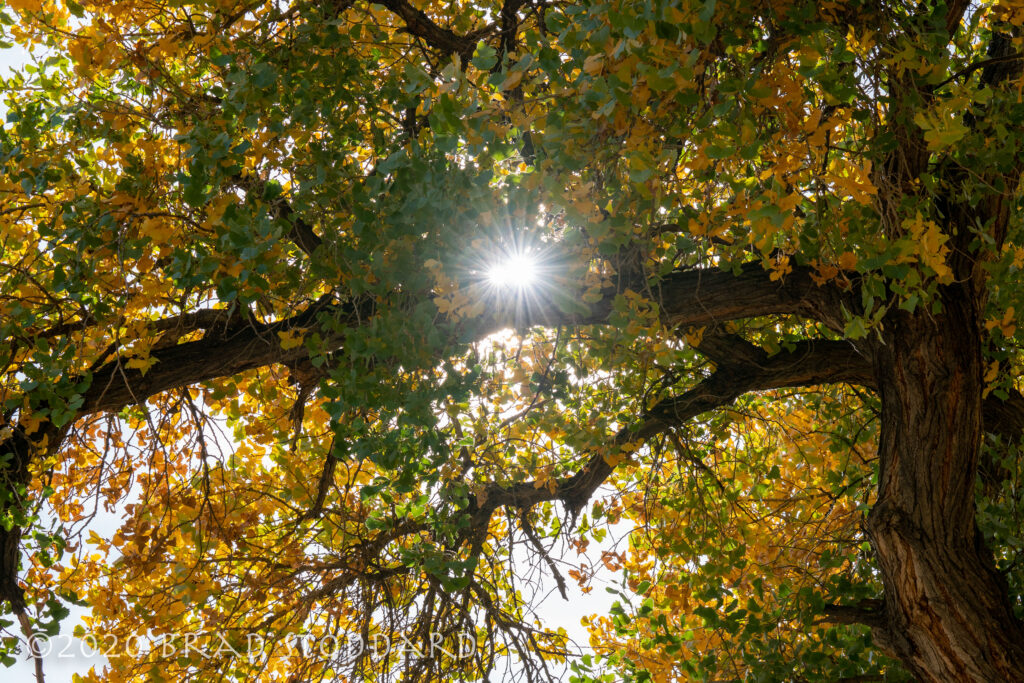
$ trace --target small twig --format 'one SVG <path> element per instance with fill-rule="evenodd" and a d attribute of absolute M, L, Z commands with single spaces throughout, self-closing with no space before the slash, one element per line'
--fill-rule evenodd
<path fill-rule="evenodd" d="M 568 601 L 566 582 L 554 562 L 541 543 L 529 520 L 527 510 L 522 510 L 520 514 L 520 523 L 527 537 L 548 565 L 555 579 L 558 588 L 561 595 L 564 600 Z"/>
<path fill-rule="evenodd" d="M 982 60 L 974 63 L 955 73 L 935 86 L 936 90 L 959 78 L 968 76 L 978 70 L 996 64 L 1024 59 L 1024 54 L 1016 53 L 1014 54 L 1004 55 Z"/>
<path fill-rule="evenodd" d="M 674 429 L 667 430 L 667 436 L 672 442 L 679 454 L 714 481 L 720 490 L 724 492 L 727 489 L 711 468 L 700 458 L 692 454 L 689 448 L 683 443 Z"/>
<path fill-rule="evenodd" d="M 37 683 L 44 683 L 43 661 L 38 644 L 38 640 L 32 628 L 29 618 L 25 609 L 21 608 L 15 610 L 23 632 L 28 640 L 30 653 L 34 661 L 35 672 L 35 676 Z"/>

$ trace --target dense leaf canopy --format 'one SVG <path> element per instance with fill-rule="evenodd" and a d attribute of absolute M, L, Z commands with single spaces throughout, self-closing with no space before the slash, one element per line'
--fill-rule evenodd
<path fill-rule="evenodd" d="M 1023 680 L 1024 554 L 1019 333 L 1024 257 L 1019 182 L 1024 156 L 1020 3 L 695 0 L 456 0 L 9 0 L 0 10 L 0 39 L 32 51 L 33 61 L 5 81 L 0 175 L 0 598 L 6 607 L 7 663 L 18 645 L 54 634 L 72 602 L 89 608 L 83 631 L 98 639 L 217 637 L 205 652 L 136 648 L 92 671 L 84 680 L 517 680 Z M 612 612 L 587 618 L 588 651 L 536 617 L 542 576 L 574 603 L 607 579 L 620 588 Z M 406 639 L 412 650 L 383 657 L 289 644 L 288 636 L 346 637 Z M 466 633 L 478 643 L 471 657 L 446 656 Z M 117 533 L 95 533 L 102 511 L 117 515 Z M 508 260 L 518 264 L 499 282 L 488 273 Z"/>

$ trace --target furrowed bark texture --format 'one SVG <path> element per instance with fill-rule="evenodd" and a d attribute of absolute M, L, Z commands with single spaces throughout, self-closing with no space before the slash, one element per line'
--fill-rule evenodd
<path fill-rule="evenodd" d="M 886 590 L 881 617 L 874 630 L 879 644 L 901 660 L 920 681 L 1024 681 L 1024 630 L 1012 613 L 1005 582 L 998 572 L 975 524 L 974 490 L 982 435 L 982 350 L 978 299 L 967 284 L 948 288 L 941 317 L 900 314 L 887 323 L 882 342 L 875 347 L 876 376 L 882 403 L 879 498 L 869 516 L 867 526 Z"/>

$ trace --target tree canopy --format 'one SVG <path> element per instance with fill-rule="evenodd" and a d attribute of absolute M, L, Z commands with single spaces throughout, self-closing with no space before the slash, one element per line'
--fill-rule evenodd
<path fill-rule="evenodd" d="M 0 583 L 7 664 L 19 646 L 55 634 L 72 603 L 89 608 L 83 631 L 102 643 L 197 634 L 207 649 L 126 648 L 82 680 L 1024 681 L 1024 502 L 1018 310 L 1024 310 L 1022 2 L 555 0 L 9 0 L 0 10 L 0 40 L 32 51 L 34 61 L 4 81 L 0 153 Z M 612 612 L 588 618 L 589 655 L 534 615 L 538 600 L 582 599 L 601 571 L 620 585 Z M 379 656 L 321 647 L 345 634 L 402 639 L 411 647 Z M 89 522 L 103 509 L 120 517 L 116 534 L 97 534 Z M 467 633 L 477 642 L 470 657 L 447 656 Z M 562 594 L 544 598 L 535 588 L 542 573 Z M 611 546 L 608 530 L 625 528 L 629 542 Z M 299 634 L 322 646 L 287 647 Z"/>

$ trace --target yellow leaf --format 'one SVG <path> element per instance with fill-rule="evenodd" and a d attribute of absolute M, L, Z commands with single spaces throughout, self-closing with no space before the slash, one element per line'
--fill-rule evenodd
<path fill-rule="evenodd" d="M 175 227 L 162 218 L 146 218 L 139 227 L 140 236 L 147 237 L 157 242 L 162 243 L 167 242 L 174 235 Z"/>
<path fill-rule="evenodd" d="M 220 222 L 227 208 L 236 200 L 234 196 L 227 194 L 219 196 L 210 202 L 207 208 L 206 219 L 203 223 L 204 227 L 211 227 Z"/>
<path fill-rule="evenodd" d="M 8 0 L 7 3 L 12 9 L 24 12 L 38 12 L 42 10 L 42 4 L 41 0 Z"/>
<path fill-rule="evenodd" d="M 804 131 L 809 134 L 815 132 L 819 126 L 822 116 L 822 109 L 815 109 L 804 123 Z"/>
<path fill-rule="evenodd" d="M 509 73 L 509 74 L 499 87 L 500 91 L 505 91 L 513 89 L 519 85 L 523 77 L 523 71 L 514 71 Z"/>
<path fill-rule="evenodd" d="M 685 334 L 686 342 L 691 346 L 699 346 L 702 340 L 704 332 L 706 331 L 706 325 L 699 328 L 689 328 Z"/>
<path fill-rule="evenodd" d="M 152 366 L 158 362 L 158 359 L 152 356 L 146 356 L 144 357 L 138 357 L 129 359 L 126 364 L 126 367 L 130 369 L 138 369 L 142 375 L 145 375 Z"/>
<path fill-rule="evenodd" d="M 613 468 L 615 467 L 625 459 L 625 454 L 621 449 L 616 449 L 603 455 L 603 458 L 608 465 Z"/>
<path fill-rule="evenodd" d="M 1008 337 L 1014 334 L 1016 330 L 1016 325 L 1014 321 L 1015 311 L 1014 307 L 1010 306 L 1005 311 L 1002 319 L 996 318 L 986 320 L 985 327 L 987 331 L 991 331 L 997 328 L 1000 330 L 1003 336 Z"/>
<path fill-rule="evenodd" d="M 435 297 L 434 301 L 440 313 L 445 314 L 449 313 L 453 308 L 451 300 L 446 297 Z"/>
<path fill-rule="evenodd" d="M 286 331 L 280 331 L 277 333 L 279 337 L 282 350 L 288 350 L 302 345 L 304 341 L 304 330 L 298 328 Z"/>
<path fill-rule="evenodd" d="M 984 377 L 984 381 L 986 384 L 991 382 L 995 380 L 998 375 L 999 369 L 999 361 L 992 361 L 989 366 Z"/>
<path fill-rule="evenodd" d="M 466 301 L 460 308 L 458 312 L 461 318 L 473 318 L 482 315 L 486 307 L 485 301 L 483 299 L 479 299 L 474 302 Z"/>
<path fill-rule="evenodd" d="M 583 69 L 588 75 L 594 76 L 598 75 L 602 72 L 604 64 L 604 55 L 593 55 L 586 58 L 584 62 Z"/>
<path fill-rule="evenodd" d="M 840 255 L 838 260 L 840 268 L 844 270 L 852 270 L 856 267 L 858 260 L 856 255 L 847 251 Z"/>

